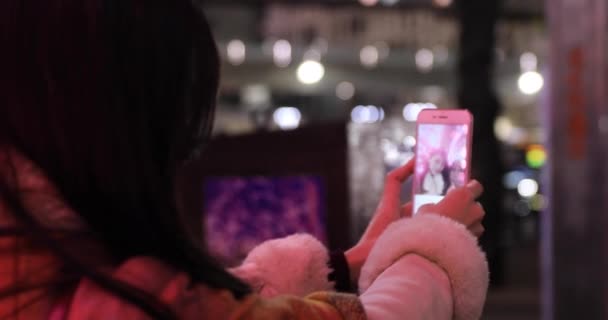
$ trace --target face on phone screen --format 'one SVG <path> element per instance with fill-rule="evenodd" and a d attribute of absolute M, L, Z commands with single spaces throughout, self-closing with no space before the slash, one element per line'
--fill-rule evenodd
<path fill-rule="evenodd" d="M 450 190 L 464 185 L 468 179 L 468 147 L 469 125 L 465 124 L 431 124 L 419 123 L 417 135 L 418 139 L 416 154 L 416 168 L 413 187 L 414 195 L 414 212 L 417 212 L 420 207 L 426 204 L 433 204 L 439 202 Z"/>

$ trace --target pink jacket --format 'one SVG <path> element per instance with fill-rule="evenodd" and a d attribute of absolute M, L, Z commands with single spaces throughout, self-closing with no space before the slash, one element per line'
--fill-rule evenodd
<path fill-rule="evenodd" d="M 488 284 L 488 272 L 484 254 L 478 249 L 477 240 L 463 226 L 449 219 L 433 215 L 426 215 L 402 220 L 391 225 L 378 240 L 363 267 L 359 281 L 359 295 L 346 295 L 333 292 L 333 284 L 328 281 L 328 252 L 320 242 L 308 235 L 296 235 L 282 239 L 265 242 L 252 250 L 241 266 L 231 271 L 252 285 L 256 293 L 239 302 L 226 291 L 213 290 L 202 285 L 192 285 L 187 274 L 173 269 L 152 257 L 134 257 L 120 266 L 108 266 L 100 259 L 100 268 L 105 268 L 117 278 L 148 291 L 173 308 L 182 319 L 385 319 L 458 319 L 471 320 L 480 319 Z M 102 290 L 89 280 L 81 279 L 70 296 L 50 296 L 39 299 L 21 312 L 20 319 L 149 319 L 140 310 Z M 48 227 L 87 228 L 76 215 L 64 204 L 52 185 L 37 167 L 17 155 L 14 160 L 18 170 L 17 181 L 20 187 L 31 191 L 23 199 L 27 207 L 45 213 L 37 218 Z M 43 250 L 14 255 L 11 250 L 1 250 L 0 255 L 0 272 L 6 276 L 0 277 L 0 290 L 20 282 L 51 280 L 60 273 L 61 262 L 49 252 Z M 27 293 L 0 301 L 0 317 L 16 305 L 40 294 L 37 289 Z M 0 198 L 0 223 L 2 227 L 12 226 L 16 223 Z M 21 239 L 0 238 L 0 248 L 7 249 L 18 247 Z M 83 246 L 83 254 L 94 248 L 95 252 L 103 252 L 102 244 L 92 244 Z"/>

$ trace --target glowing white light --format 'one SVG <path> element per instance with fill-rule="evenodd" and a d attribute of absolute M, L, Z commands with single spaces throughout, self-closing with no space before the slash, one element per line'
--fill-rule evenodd
<path fill-rule="evenodd" d="M 437 6 L 443 8 L 450 6 L 452 4 L 452 0 L 433 0 L 433 3 Z"/>
<path fill-rule="evenodd" d="M 355 93 L 355 89 L 354 85 L 350 82 L 345 81 L 338 84 L 336 88 L 336 96 L 340 99 L 346 101 L 352 99 Z"/>
<path fill-rule="evenodd" d="M 521 92 L 527 95 L 532 95 L 538 93 L 543 88 L 544 84 L 544 80 L 541 74 L 535 71 L 527 71 L 520 76 L 518 80 L 518 86 Z"/>
<path fill-rule="evenodd" d="M 506 188 L 512 190 L 517 188 L 519 184 L 522 180 L 526 179 L 526 176 L 524 172 L 518 171 L 512 171 L 508 173 L 503 177 L 503 183 Z"/>
<path fill-rule="evenodd" d="M 422 109 L 421 110 L 421 105 L 417 103 L 409 103 L 404 107 L 403 114 L 405 120 L 412 122 L 416 121 L 418 115 Z"/>
<path fill-rule="evenodd" d="M 535 180 L 531 179 L 524 179 L 519 182 L 519 183 L 517 187 L 517 191 L 521 196 L 526 198 L 530 198 L 534 196 L 538 193 L 539 189 L 539 185 L 538 184 Z"/>
<path fill-rule="evenodd" d="M 301 112 L 297 108 L 293 107 L 279 107 L 273 114 L 273 120 L 281 129 L 285 130 L 289 130 L 296 129 L 300 125 L 301 117 Z"/>
<path fill-rule="evenodd" d="M 524 52 L 520 57 L 520 67 L 522 71 L 534 71 L 537 69 L 538 65 L 538 60 L 537 56 L 533 53 L 529 52 Z"/>
<path fill-rule="evenodd" d="M 425 109 L 437 109 L 437 106 L 431 103 L 409 103 L 404 107 L 403 111 L 403 115 L 406 121 L 415 122 L 417 119 L 420 112 Z"/>
<path fill-rule="evenodd" d="M 245 60 L 246 54 L 246 47 L 242 40 L 235 39 L 230 41 L 227 46 L 227 57 L 229 62 L 233 65 L 238 65 L 242 64 Z"/>
<path fill-rule="evenodd" d="M 384 117 L 384 111 L 380 108 L 371 105 L 367 106 L 359 105 L 352 110 L 351 114 L 351 118 L 354 123 L 373 123 L 381 121 Z"/>
<path fill-rule="evenodd" d="M 417 141 L 415 137 L 411 136 L 406 136 L 404 139 L 403 143 L 405 147 L 409 149 L 413 149 L 416 145 Z"/>
<path fill-rule="evenodd" d="M 365 6 L 373 6 L 377 4 L 378 2 L 378 0 L 359 0 L 360 3 Z"/>
<path fill-rule="evenodd" d="M 289 66 L 292 60 L 292 46 L 288 41 L 284 40 L 279 40 L 274 43 L 273 48 L 273 60 L 275 64 L 279 67 L 283 68 Z"/>
<path fill-rule="evenodd" d="M 301 83 L 309 85 L 317 83 L 322 80 L 325 74 L 325 69 L 323 65 L 319 62 L 310 60 L 306 60 L 298 67 L 297 72 L 297 77 Z"/>
<path fill-rule="evenodd" d="M 379 59 L 380 55 L 378 50 L 379 49 L 374 46 L 369 45 L 364 47 L 363 47 L 360 52 L 360 61 L 363 66 L 368 68 L 372 68 L 376 66 L 377 66 Z"/>
<path fill-rule="evenodd" d="M 504 116 L 500 116 L 496 118 L 494 125 L 494 131 L 495 135 L 499 140 L 504 141 L 508 141 L 512 135 L 514 130 L 514 126 L 510 119 Z"/>
<path fill-rule="evenodd" d="M 418 50 L 415 56 L 416 65 L 418 69 L 422 72 L 428 72 L 433 69 L 434 61 L 434 55 L 432 51 L 428 49 L 422 49 Z"/>

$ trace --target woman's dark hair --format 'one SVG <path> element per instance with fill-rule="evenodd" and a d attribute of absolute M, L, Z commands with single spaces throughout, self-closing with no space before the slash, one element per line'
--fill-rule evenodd
<path fill-rule="evenodd" d="M 175 178 L 181 166 L 207 138 L 212 124 L 219 74 L 219 58 L 211 32 L 198 3 L 193 0 L 1 0 L 0 6 L 0 148 L 12 147 L 40 166 L 57 187 L 68 205 L 84 219 L 94 237 L 103 243 L 116 264 L 138 255 L 154 256 L 180 270 L 188 272 L 195 281 L 217 288 L 230 289 L 237 297 L 247 294 L 248 287 L 227 273 L 189 237 L 177 208 Z M 0 193 L 26 230 L 37 230 L 36 237 L 79 273 L 92 278 L 100 285 L 156 316 L 168 315 L 135 290 L 89 268 L 76 257 L 64 252 L 47 230 L 43 230 L 19 201 L 19 196 L 5 183 L 0 183 Z"/>

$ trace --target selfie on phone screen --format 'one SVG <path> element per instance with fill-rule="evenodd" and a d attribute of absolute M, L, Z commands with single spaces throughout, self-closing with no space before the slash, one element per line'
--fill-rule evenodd
<path fill-rule="evenodd" d="M 434 124 L 432 119 L 420 119 L 417 128 L 418 143 L 416 153 L 416 171 L 413 188 L 414 204 L 414 213 L 423 205 L 437 203 L 452 189 L 463 186 L 468 180 L 469 151 L 471 122 L 467 119 L 461 123 L 447 123 L 461 120 L 449 111 L 433 111 L 444 121 L 438 121 Z M 433 118 L 427 114 L 427 118 Z"/>

